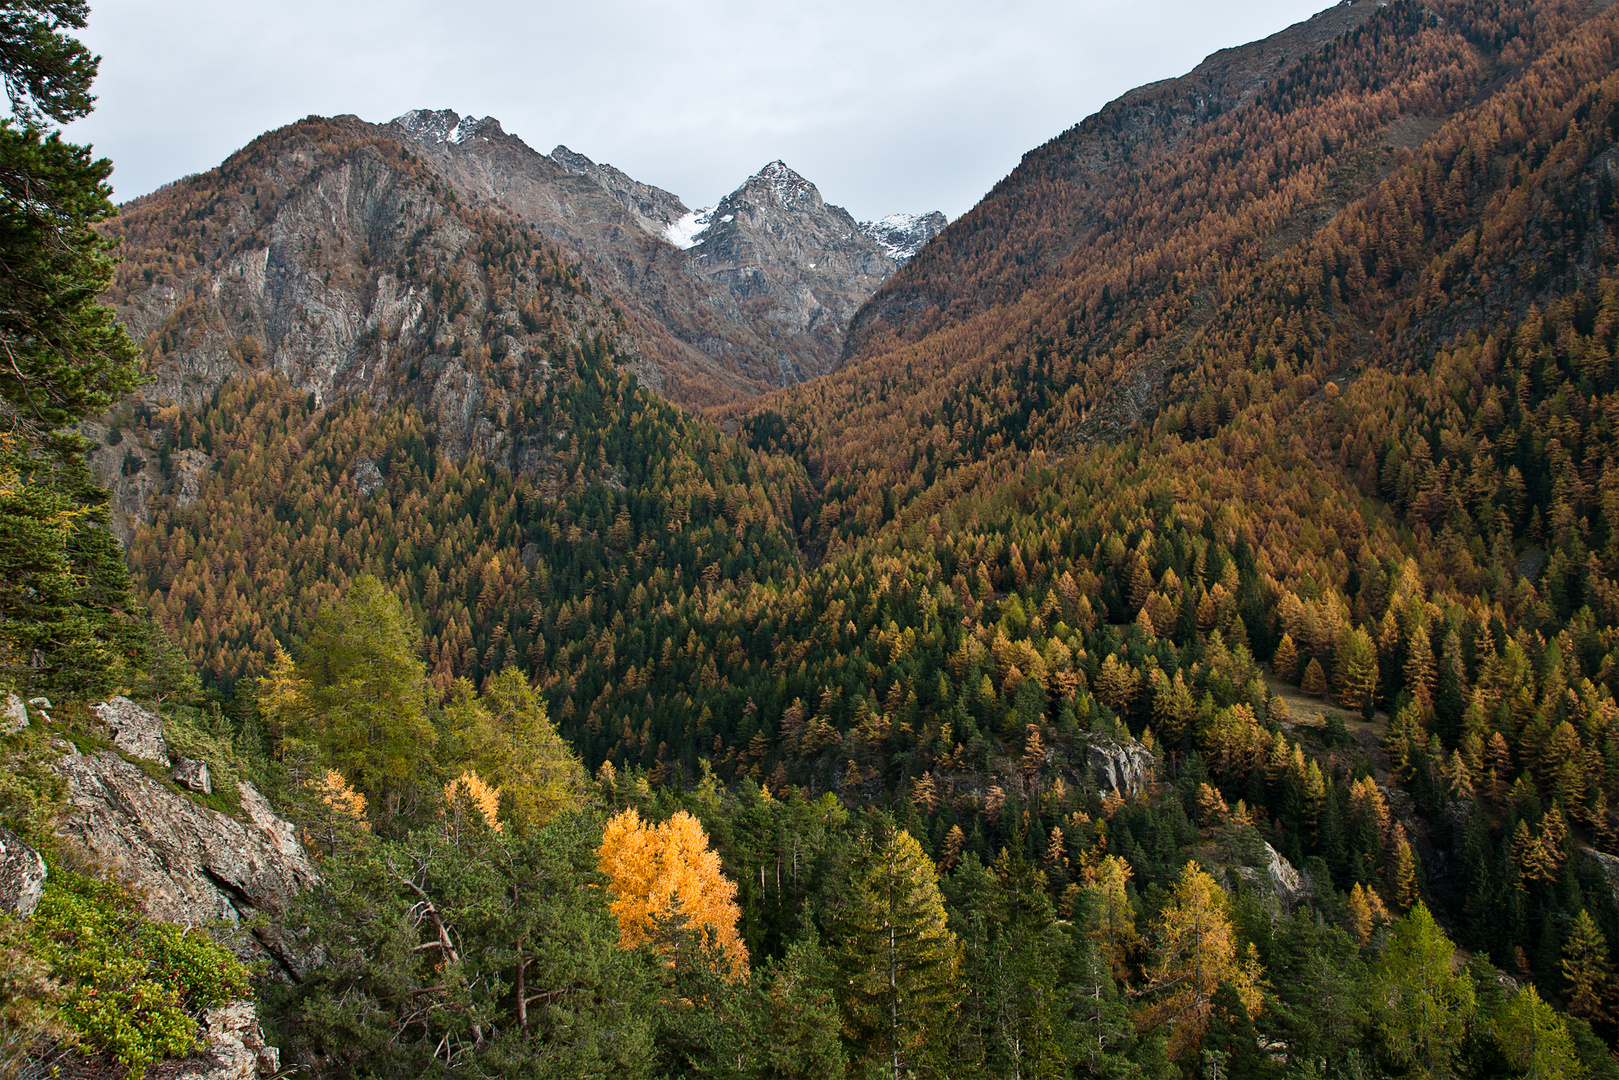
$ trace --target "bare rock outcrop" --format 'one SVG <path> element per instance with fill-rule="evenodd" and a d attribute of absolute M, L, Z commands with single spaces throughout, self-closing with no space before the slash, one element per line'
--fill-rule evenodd
<path fill-rule="evenodd" d="M 1587 857 L 1597 864 L 1603 873 L 1615 903 L 1619 905 L 1619 857 L 1605 853 L 1589 847 L 1584 847 L 1584 852 Z"/>
<path fill-rule="evenodd" d="M 1262 866 L 1241 866 L 1235 868 L 1235 873 L 1249 884 L 1265 889 L 1277 897 L 1283 905 L 1290 908 L 1311 894 L 1310 888 L 1298 870 L 1268 843 L 1263 846 L 1267 862 Z"/>
<path fill-rule="evenodd" d="M 188 926 L 217 921 L 238 922 L 258 912 L 272 917 L 283 913 L 296 895 L 317 879 L 293 829 L 250 784 L 240 782 L 241 814 L 235 817 L 204 807 L 110 750 L 86 754 L 66 753 L 57 761 L 57 769 L 67 782 L 72 809 L 61 829 L 144 893 L 146 910 L 152 917 Z M 260 943 L 285 964 L 291 960 L 280 944 L 261 931 Z"/>
<path fill-rule="evenodd" d="M 14 693 L 10 693 L 0 705 L 0 735 L 12 734 L 30 725 L 28 711 L 22 699 Z"/>
<path fill-rule="evenodd" d="M 77 754 L 66 743 L 55 767 L 67 784 L 71 810 L 59 830 L 137 890 L 149 917 L 186 926 L 222 921 L 238 924 L 252 915 L 271 916 L 270 924 L 252 928 L 257 944 L 287 972 L 298 971 L 299 961 L 272 923 L 317 876 L 292 828 L 250 784 L 239 782 L 240 812 L 232 816 L 203 805 L 121 755 L 170 767 L 170 754 L 161 717 L 123 697 L 92 708 L 109 730 L 118 749 Z M 279 1050 L 266 1044 L 253 1001 L 239 1001 L 206 1010 L 202 1018 L 204 1041 L 199 1053 L 164 1075 L 189 1080 L 251 1080 L 279 1073 Z M 207 766 L 203 761 L 180 758 L 169 775 L 177 783 L 203 795 L 213 791 Z M 12 836 L 0 829 L 0 909 L 5 907 Z M 33 900 L 36 904 L 44 881 L 42 862 Z"/>
<path fill-rule="evenodd" d="M 211 794 L 213 790 L 209 768 L 205 761 L 193 759 L 179 759 L 171 772 L 171 778 L 190 790 L 204 795 Z"/>
<path fill-rule="evenodd" d="M 7 829 L 0 827 L 0 913 L 13 914 L 26 917 L 32 914 L 42 897 L 48 869 L 39 853 Z"/>
<path fill-rule="evenodd" d="M 1132 738 L 1119 739 L 1094 733 L 1088 737 L 1087 763 L 1101 793 L 1128 796 L 1139 794 L 1152 782 L 1156 768 L 1156 759 L 1143 744 Z"/>
<path fill-rule="evenodd" d="M 253 1001 L 240 1001 L 205 1010 L 202 1020 L 206 1042 L 200 1054 L 184 1063 L 179 1071 L 172 1074 L 172 1080 L 249 1080 L 276 1075 L 280 1070 L 280 1050 L 266 1044 Z"/>
<path fill-rule="evenodd" d="M 92 707 L 91 711 L 107 726 L 115 747 L 132 756 L 164 765 L 170 764 L 170 755 L 163 728 L 163 720 L 157 714 L 143 708 L 126 697 L 113 697 L 109 702 Z"/>

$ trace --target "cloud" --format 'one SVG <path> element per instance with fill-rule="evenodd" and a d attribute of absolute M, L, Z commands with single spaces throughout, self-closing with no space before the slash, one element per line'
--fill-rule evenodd
<path fill-rule="evenodd" d="M 285 0 L 270 7 L 205 0 L 102 0 L 94 6 L 85 40 L 103 56 L 97 112 L 68 131 L 114 160 L 116 195 L 125 200 L 216 164 L 263 132 L 312 114 L 354 113 L 378 122 L 420 106 L 491 115 L 541 151 L 559 142 L 700 205 L 712 203 L 768 160 L 782 158 L 862 219 L 900 210 L 963 212 L 1032 149 L 1135 85 L 1184 73 L 1210 52 L 1270 34 L 1313 13 L 1322 0 L 1066 0 L 824 0 L 816 5 L 710 0 L 677 4 L 652 0 L 428 2 L 424 0 Z"/>

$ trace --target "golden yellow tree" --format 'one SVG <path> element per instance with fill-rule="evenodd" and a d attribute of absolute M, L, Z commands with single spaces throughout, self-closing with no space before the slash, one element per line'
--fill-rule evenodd
<path fill-rule="evenodd" d="M 1224 822 L 1229 812 L 1228 805 L 1217 790 L 1206 782 L 1200 784 L 1196 796 L 1197 817 L 1199 825 L 1206 829 L 1215 828 Z"/>
<path fill-rule="evenodd" d="M 1295 644 L 1290 634 L 1284 632 L 1283 636 L 1272 659 L 1272 669 L 1276 677 L 1290 683 L 1297 680 L 1299 659 Z"/>
<path fill-rule="evenodd" d="M 1367 945 L 1376 927 L 1390 923 L 1390 915 L 1382 899 L 1375 890 L 1365 889 L 1358 881 L 1352 888 L 1348 904 L 1350 922 L 1360 946 Z"/>
<path fill-rule="evenodd" d="M 501 789 L 484 781 L 475 770 L 467 770 L 457 779 L 446 784 L 444 790 L 447 813 L 452 818 L 463 808 L 477 811 L 490 828 L 498 832 L 503 828 L 498 819 L 501 795 Z"/>
<path fill-rule="evenodd" d="M 1563 947 L 1560 968 L 1568 984 L 1568 1011 L 1595 1024 L 1611 1023 L 1612 1017 L 1609 1007 L 1615 997 L 1615 977 L 1606 941 L 1588 912 L 1582 908 L 1575 919 L 1571 933 Z"/>
<path fill-rule="evenodd" d="M 1418 881 L 1416 860 L 1402 824 L 1395 822 L 1393 826 L 1393 848 L 1389 876 L 1390 889 L 1396 903 L 1402 912 L 1409 911 L 1420 898 L 1420 889 Z"/>
<path fill-rule="evenodd" d="M 1097 866 L 1088 872 L 1085 892 L 1089 900 L 1087 934 L 1096 944 L 1117 978 L 1122 979 L 1129 966 L 1129 955 L 1141 940 L 1134 921 L 1134 911 L 1126 890 L 1132 871 L 1127 860 L 1119 856 L 1105 856 Z"/>
<path fill-rule="evenodd" d="M 1328 691 L 1328 686 L 1325 673 L 1318 660 L 1312 658 L 1306 666 L 1301 684 L 1301 689 L 1305 694 L 1315 697 L 1325 697 Z"/>
<path fill-rule="evenodd" d="M 1250 947 L 1246 952 L 1239 947 L 1229 913 L 1227 896 L 1213 878 L 1194 862 L 1188 862 L 1156 924 L 1154 956 L 1146 971 L 1144 1026 L 1169 1026 L 1169 1054 L 1177 1058 L 1199 1046 L 1211 1020 L 1213 998 L 1221 983 L 1229 983 L 1251 1015 L 1259 1013 L 1263 1000 L 1257 985 L 1262 973 Z"/>
<path fill-rule="evenodd" d="M 597 854 L 601 870 L 607 874 L 615 898 L 608 906 L 620 925 L 621 945 L 628 950 L 649 942 L 674 960 L 688 932 L 698 934 L 712 950 L 712 965 L 730 980 L 746 976 L 748 956 L 737 930 L 736 884 L 722 875 L 719 855 L 709 847 L 707 834 L 694 816 L 682 810 L 658 826 L 643 822 L 633 807 L 609 819 Z"/>
<path fill-rule="evenodd" d="M 942 868 L 947 872 L 953 869 L 959 860 L 965 843 L 965 836 L 959 824 L 954 824 L 947 834 L 944 843 L 943 858 L 941 864 Z"/>
<path fill-rule="evenodd" d="M 1139 683 L 1139 674 L 1126 663 L 1122 663 L 1116 655 L 1110 654 L 1104 661 L 1097 677 L 1095 691 L 1096 697 L 1104 704 L 1117 713 L 1123 713 L 1134 699 Z"/>

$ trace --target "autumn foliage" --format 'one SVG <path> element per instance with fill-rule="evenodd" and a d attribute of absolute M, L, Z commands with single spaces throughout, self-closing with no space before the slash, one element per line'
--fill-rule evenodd
<path fill-rule="evenodd" d="M 709 964 L 729 978 L 743 978 L 747 971 L 747 952 L 737 932 L 736 885 L 721 873 L 719 856 L 708 845 L 707 835 L 695 817 L 681 810 L 661 824 L 644 823 L 635 809 L 626 810 L 612 818 L 605 828 L 598 856 L 615 898 L 609 908 L 618 920 L 623 948 L 635 948 L 648 943 L 672 958 L 680 949 L 706 949 Z"/>

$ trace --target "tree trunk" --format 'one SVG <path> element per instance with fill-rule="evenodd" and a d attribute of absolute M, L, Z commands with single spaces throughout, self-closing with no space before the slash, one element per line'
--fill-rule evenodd
<path fill-rule="evenodd" d="M 519 1028 L 526 1035 L 528 1031 L 528 1025 L 526 985 L 526 959 L 518 959 L 516 973 L 516 994 Z"/>
<path fill-rule="evenodd" d="M 897 1012 L 898 997 L 897 984 L 897 955 L 896 932 L 894 925 L 890 922 L 889 929 L 889 978 L 891 1026 L 892 1080 L 900 1080 L 899 1026 Z"/>

